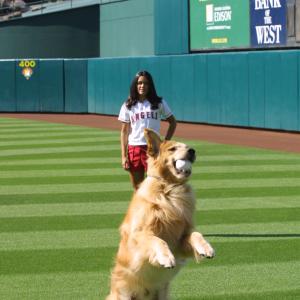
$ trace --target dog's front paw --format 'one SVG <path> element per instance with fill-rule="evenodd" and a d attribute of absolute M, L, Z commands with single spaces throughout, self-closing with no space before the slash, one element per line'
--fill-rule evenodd
<path fill-rule="evenodd" d="M 166 255 L 166 254 L 159 253 L 156 257 L 157 261 L 159 264 L 161 266 L 165 268 L 174 268 L 176 266 L 176 262 L 175 258 L 171 252 Z"/>
<path fill-rule="evenodd" d="M 211 246 L 207 241 L 205 241 L 201 243 L 196 243 L 195 245 L 195 249 L 198 255 L 202 257 L 211 258 L 213 258 L 215 256 L 215 252 L 213 248 Z"/>
<path fill-rule="evenodd" d="M 149 261 L 152 265 L 159 266 L 166 268 L 174 268 L 176 265 L 176 260 L 174 256 L 170 250 L 169 250 L 168 246 L 164 245 L 160 245 L 152 254 L 149 258 Z"/>
<path fill-rule="evenodd" d="M 215 252 L 211 245 L 205 240 L 201 234 L 197 232 L 193 232 L 191 236 L 191 243 L 195 253 L 196 259 L 199 260 L 202 258 L 206 257 L 207 258 L 212 258 L 215 256 Z"/>

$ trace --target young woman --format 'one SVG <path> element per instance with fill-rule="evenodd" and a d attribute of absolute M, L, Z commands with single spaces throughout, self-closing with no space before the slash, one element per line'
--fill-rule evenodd
<path fill-rule="evenodd" d="M 118 120 L 122 122 L 121 133 L 121 144 L 122 166 L 124 169 L 129 171 L 131 181 L 135 191 L 144 179 L 145 173 L 147 170 L 147 157 L 146 153 L 147 149 L 147 144 L 144 135 L 144 128 L 150 128 L 159 133 L 160 131 L 160 123 L 162 118 L 165 118 L 169 124 L 165 139 L 169 141 L 172 137 L 176 128 L 176 120 L 171 111 L 166 101 L 157 95 L 154 83 L 152 77 L 148 71 L 141 71 L 136 74 L 130 86 L 130 94 L 128 98 L 122 106 L 119 115 Z"/>

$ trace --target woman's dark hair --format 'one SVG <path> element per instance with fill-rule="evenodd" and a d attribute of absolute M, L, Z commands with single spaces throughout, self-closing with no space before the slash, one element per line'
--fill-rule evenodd
<path fill-rule="evenodd" d="M 139 71 L 135 76 L 133 80 L 132 81 L 130 88 L 130 94 L 127 100 L 126 101 L 126 107 L 129 109 L 136 104 L 139 100 L 139 96 L 137 90 L 137 86 L 138 78 L 142 76 L 146 77 L 148 81 L 149 87 L 149 91 L 147 96 L 147 100 L 151 103 L 151 108 L 154 109 L 158 109 L 158 105 L 162 102 L 162 98 L 157 95 L 154 83 L 152 77 L 150 73 L 146 71 Z"/>

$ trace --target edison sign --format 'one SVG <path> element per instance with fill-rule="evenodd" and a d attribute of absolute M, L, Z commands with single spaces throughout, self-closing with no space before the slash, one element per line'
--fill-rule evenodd
<path fill-rule="evenodd" d="M 197 50 L 215 48 L 249 47 L 249 4 L 248 0 L 190 0 L 190 50 Z"/>

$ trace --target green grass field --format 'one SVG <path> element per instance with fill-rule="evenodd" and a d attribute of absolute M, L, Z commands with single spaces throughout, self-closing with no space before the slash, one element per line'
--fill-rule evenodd
<path fill-rule="evenodd" d="M 118 227 L 126 210 L 131 194 L 128 174 L 120 167 L 119 132 L 34 121 L 0 118 L 0 299 L 103 299 L 109 290 L 109 273 L 118 243 Z M 172 299 L 183 300 L 209 299 L 214 300 L 231 300 L 300 299 L 300 155 L 287 153 L 194 141 L 184 141 L 197 149 L 197 160 L 194 166 L 191 183 L 197 195 L 196 225 L 216 249 L 217 258 L 197 264 L 191 260 L 173 281 L 171 291 Z"/>

